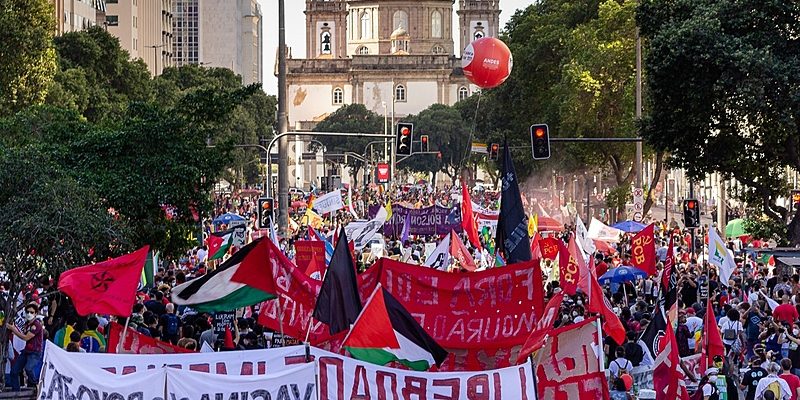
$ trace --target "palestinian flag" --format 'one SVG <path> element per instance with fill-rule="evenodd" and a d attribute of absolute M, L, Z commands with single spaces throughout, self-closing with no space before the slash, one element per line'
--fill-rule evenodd
<path fill-rule="evenodd" d="M 172 290 L 172 301 L 177 305 L 183 305 L 190 306 L 199 312 L 229 311 L 259 303 L 276 297 L 273 293 L 269 293 L 250 285 L 231 280 L 251 253 L 255 257 L 259 256 L 253 251 L 264 238 L 263 238 L 246 245 L 212 272 L 177 286 Z M 268 265 L 268 260 L 262 259 L 264 266 Z"/>
<path fill-rule="evenodd" d="M 342 344 L 351 354 L 354 358 L 383 366 L 392 361 L 397 361 L 414 370 L 421 371 L 427 370 L 434 364 L 438 366 L 447 358 L 448 352 L 438 345 L 399 302 L 378 284 L 364 308 Z"/>
<path fill-rule="evenodd" d="M 228 253 L 233 241 L 233 228 L 225 231 L 213 233 L 207 238 L 208 248 L 208 261 L 222 258 L 226 254 Z"/>

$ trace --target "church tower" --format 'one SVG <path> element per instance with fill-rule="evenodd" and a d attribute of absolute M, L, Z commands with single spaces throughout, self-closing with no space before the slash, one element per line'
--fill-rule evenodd
<path fill-rule="evenodd" d="M 499 0 L 459 0 L 459 8 L 456 13 L 459 17 L 460 41 L 460 45 L 462 49 L 475 40 L 486 36 L 493 37 L 498 37 L 499 33 L 499 17 L 500 13 L 499 4 Z"/>
<path fill-rule="evenodd" d="M 310 59 L 319 58 L 347 58 L 347 4 L 345 0 L 306 0 L 306 45 L 307 53 L 306 58 Z"/>

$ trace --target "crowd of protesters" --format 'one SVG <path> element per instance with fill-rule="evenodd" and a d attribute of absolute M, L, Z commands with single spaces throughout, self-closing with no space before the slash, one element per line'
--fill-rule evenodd
<path fill-rule="evenodd" d="M 744 243 L 740 238 L 731 238 L 727 244 L 737 257 L 738 267 L 728 283 L 719 283 L 715 269 L 708 266 L 704 240 L 706 228 L 698 230 L 694 243 L 690 233 L 671 221 L 656 221 L 658 268 L 660 274 L 668 253 L 669 236 L 673 236 L 677 289 L 678 319 L 675 333 L 680 357 L 689 358 L 703 352 L 702 336 L 711 328 L 704 326 L 706 313 L 713 312 L 716 317 L 714 329 L 719 329 L 726 353 L 700 376 L 687 369 L 687 383 L 704 399 L 753 399 L 768 398 L 797 400 L 800 396 L 800 277 L 790 269 L 773 266 L 761 257 L 762 243 Z M 48 339 L 72 352 L 106 352 L 110 322 L 125 324 L 139 333 L 193 351 L 199 351 L 203 346 L 216 350 L 270 348 L 273 333 L 259 325 L 253 316 L 258 312 L 252 309 L 242 313 L 233 325 L 229 341 L 212 327 L 213 315 L 170 304 L 170 291 L 177 285 L 203 275 L 216 264 L 207 262 L 207 246 L 197 246 L 178 259 L 164 261 L 155 277 L 153 286 L 140 290 L 130 320 L 98 315 L 79 317 L 65 295 L 53 290 L 54 282 L 48 276 L 37 282 L 16 301 L 21 317 L 6 321 L 9 332 L 9 366 L 6 370 L 8 385 L 14 390 L 37 381 L 41 363 L 43 344 Z M 632 398 L 635 382 L 622 377 L 647 364 L 647 357 L 638 340 L 652 320 L 662 288 L 659 274 L 645 279 L 604 286 L 606 294 L 627 330 L 626 340 L 621 344 L 606 336 L 603 347 L 612 398 Z M 390 195 L 378 192 L 356 192 L 346 195 L 357 215 L 365 215 L 369 205 L 392 203 L 418 208 L 439 204 L 448 207 L 459 204 L 458 190 L 434 190 L 424 185 L 411 185 Z M 620 265 L 629 265 L 630 238 L 627 234 L 617 243 L 611 243 L 607 252 L 594 254 L 597 276 Z M 255 196 L 220 195 L 216 199 L 216 214 L 231 212 L 242 216 L 252 229 L 255 218 Z M 386 256 L 399 255 L 403 248 L 411 248 L 410 263 L 424 262 L 425 244 L 438 241 L 438 237 L 414 237 L 404 244 L 396 238 L 385 238 Z M 565 299 L 557 325 L 579 322 L 587 317 L 585 295 L 579 294 Z M 301 226 L 280 240 L 280 247 L 292 259 L 293 243 L 308 236 L 308 230 Z M 318 230 L 324 236 L 332 235 L 336 228 L 356 218 L 351 213 L 341 212 Z M 473 193 L 473 201 L 488 210 L 498 209 L 497 192 L 481 191 Z M 545 276 L 547 297 L 560 290 L 557 281 Z M 548 233 L 567 240 L 574 226 L 567 224 L 562 232 Z M 224 227 L 206 223 L 206 234 Z M 303 212 L 302 207 L 293 207 L 293 216 L 299 219 Z M 291 200 L 307 202 L 310 196 L 299 194 Z M 359 269 L 367 269 L 370 259 L 364 257 Z M 534 212 L 535 201 L 530 201 L 528 212 Z M 462 237 L 464 244 L 470 248 L 469 241 Z M 550 201 L 541 209 L 549 209 Z"/>

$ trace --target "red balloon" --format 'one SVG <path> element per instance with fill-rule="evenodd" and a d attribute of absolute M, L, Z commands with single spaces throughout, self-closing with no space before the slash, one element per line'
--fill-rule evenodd
<path fill-rule="evenodd" d="M 462 68 L 466 77 L 474 84 L 484 89 L 498 86 L 504 82 L 508 77 L 511 71 L 513 64 L 512 56 L 510 51 L 506 44 L 500 40 L 492 37 L 486 37 L 476 40 L 469 44 L 462 54 Z"/>

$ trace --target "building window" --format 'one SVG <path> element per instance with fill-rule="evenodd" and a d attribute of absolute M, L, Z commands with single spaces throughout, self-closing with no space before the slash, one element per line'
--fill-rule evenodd
<path fill-rule="evenodd" d="M 370 54 L 369 49 L 369 48 L 365 46 L 361 46 L 357 48 L 356 53 L 356 54 L 361 55 L 366 55 Z"/>
<path fill-rule="evenodd" d="M 331 33 L 328 31 L 324 31 L 321 35 L 320 49 L 320 53 L 324 55 L 328 55 L 332 53 L 331 44 Z"/>
<path fill-rule="evenodd" d="M 106 17 L 106 21 L 108 26 L 118 26 L 118 16 L 116 15 L 107 15 Z"/>
<path fill-rule="evenodd" d="M 118 2 L 118 0 L 106 0 L 106 4 L 117 4 Z"/>
<path fill-rule="evenodd" d="M 372 25 L 371 20 L 369 13 L 365 11 L 362 14 L 360 19 L 361 21 L 360 39 L 363 40 L 370 39 L 372 35 L 371 30 Z"/>
<path fill-rule="evenodd" d="M 445 54 L 445 50 L 443 46 L 437 44 L 433 46 L 432 51 L 433 54 Z"/>
<path fill-rule="evenodd" d="M 431 34 L 433 38 L 442 38 L 442 14 L 438 11 L 434 11 L 431 15 Z"/>
<path fill-rule="evenodd" d="M 333 104 L 338 105 L 343 104 L 343 90 L 338 87 L 333 90 Z"/>
<path fill-rule="evenodd" d="M 469 96 L 469 91 L 467 87 L 466 87 L 463 86 L 458 89 L 458 100 L 461 101 L 467 99 Z"/>
<path fill-rule="evenodd" d="M 136 28 L 137 28 L 138 23 L 137 18 L 137 16 L 133 16 L 133 27 Z"/>
<path fill-rule="evenodd" d="M 401 102 L 405 102 L 406 100 L 406 89 L 403 84 L 399 84 L 395 86 L 395 101 Z"/>
<path fill-rule="evenodd" d="M 392 29 L 396 29 L 401 27 L 409 31 L 408 22 L 408 14 L 404 11 L 396 11 L 393 15 L 393 25 Z"/>

